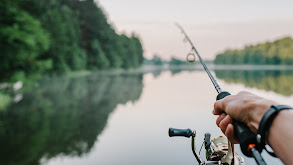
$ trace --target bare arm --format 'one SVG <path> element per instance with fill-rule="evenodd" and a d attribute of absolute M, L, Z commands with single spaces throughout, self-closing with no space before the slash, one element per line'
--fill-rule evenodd
<path fill-rule="evenodd" d="M 292 129 L 293 123 L 293 112 L 289 110 L 282 110 L 277 116 L 274 120 L 269 131 L 268 140 L 269 145 L 270 145 L 275 152 L 278 157 L 286 164 L 293 164 L 293 151 L 292 153 L 293 145 L 293 127 Z"/>
<path fill-rule="evenodd" d="M 241 92 L 236 95 L 232 95 L 220 100 L 215 103 L 213 113 L 219 116 L 216 122 L 221 129 L 224 134 L 229 138 L 232 143 L 237 143 L 237 140 L 234 135 L 234 128 L 232 124 L 232 118 L 242 122 L 246 124 L 255 134 L 258 129 L 260 121 L 267 110 L 273 105 L 278 105 L 276 102 L 262 98 L 251 93 L 247 92 Z M 293 121 L 293 112 L 289 111 L 283 110 L 277 116 L 273 122 L 269 131 L 268 140 L 270 145 L 273 149 L 279 158 L 286 164 L 293 164 L 293 155 L 291 151 L 293 148 L 293 141 L 290 140 L 293 139 L 292 127 Z"/>

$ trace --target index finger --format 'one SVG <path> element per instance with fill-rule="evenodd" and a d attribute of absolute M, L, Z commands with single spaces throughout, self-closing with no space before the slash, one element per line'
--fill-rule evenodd
<path fill-rule="evenodd" d="M 235 97 L 234 95 L 228 95 L 230 96 L 226 96 L 226 97 L 215 102 L 214 107 L 213 113 L 216 115 L 218 115 L 224 112 L 227 113 L 226 109 L 228 105 Z"/>
<path fill-rule="evenodd" d="M 225 112 L 224 109 L 223 99 L 221 100 L 219 100 L 215 102 L 214 107 L 213 114 L 216 115 L 220 115 L 221 113 Z"/>

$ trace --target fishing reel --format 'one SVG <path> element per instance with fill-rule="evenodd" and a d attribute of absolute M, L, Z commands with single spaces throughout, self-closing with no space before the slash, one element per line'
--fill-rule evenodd
<path fill-rule="evenodd" d="M 169 128 L 169 136 L 172 137 L 179 136 L 188 138 L 192 137 L 191 142 L 192 147 L 192 151 L 199 164 L 200 165 L 244 165 L 244 160 L 241 156 L 240 157 L 235 149 L 234 153 L 233 154 L 232 147 L 232 146 L 226 137 L 222 136 L 219 136 L 211 140 L 211 134 L 209 133 L 205 133 L 204 137 L 204 141 L 198 153 L 196 150 L 195 141 L 196 134 L 196 130 L 192 131 L 191 129 L 181 129 Z M 203 146 L 204 145 L 205 146 L 206 154 L 206 161 L 205 161 L 200 157 L 200 153 Z"/>

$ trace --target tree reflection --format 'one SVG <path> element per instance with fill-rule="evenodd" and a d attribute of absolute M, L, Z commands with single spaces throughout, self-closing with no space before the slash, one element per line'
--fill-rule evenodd
<path fill-rule="evenodd" d="M 16 104 L 12 104 L 7 111 L 0 113 L 0 143 L 1 147 L 0 154 L 0 164 L 13 165 L 19 165 L 38 164 L 42 157 L 51 158 L 60 154 L 71 156 L 80 156 L 89 152 L 92 148 L 98 136 L 104 129 L 109 115 L 115 108 L 119 104 L 124 104 L 129 101 L 133 102 L 139 99 L 143 88 L 142 79 L 142 74 L 138 75 L 116 75 L 108 76 L 99 75 L 87 77 L 69 78 L 52 78 L 39 81 L 38 84 L 23 90 L 23 100 Z"/>
<path fill-rule="evenodd" d="M 293 94 L 293 88 L 292 84 L 293 80 L 293 71 L 291 70 L 238 70 L 215 70 L 216 76 L 218 78 L 222 79 L 227 82 L 230 83 L 239 83 L 243 84 L 248 87 L 254 87 L 268 91 L 272 91 L 286 96 L 289 96 Z"/>

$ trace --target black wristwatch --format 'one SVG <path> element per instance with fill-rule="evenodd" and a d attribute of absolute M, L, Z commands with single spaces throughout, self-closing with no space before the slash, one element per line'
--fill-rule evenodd
<path fill-rule="evenodd" d="M 269 130 L 270 127 L 273 121 L 277 115 L 281 110 L 284 110 L 293 109 L 293 107 L 286 105 L 278 105 L 276 106 L 272 105 L 270 109 L 266 112 L 262 118 L 262 119 L 260 123 L 256 138 L 257 139 L 258 147 L 262 149 L 264 149 L 271 155 L 275 157 L 277 156 L 272 152 L 268 151 L 265 146 L 266 146 L 267 142 L 267 137 Z"/>

